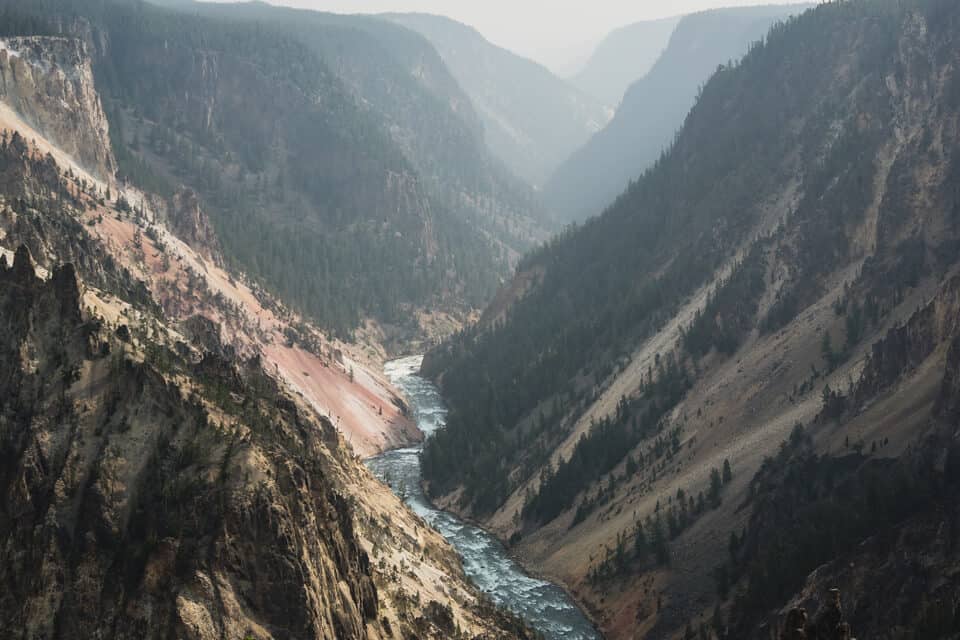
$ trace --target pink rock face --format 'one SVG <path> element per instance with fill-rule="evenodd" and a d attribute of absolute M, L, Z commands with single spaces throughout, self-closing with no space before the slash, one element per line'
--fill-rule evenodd
<path fill-rule="evenodd" d="M 206 216 L 183 195 L 178 206 L 185 225 L 198 233 L 191 238 L 158 231 L 163 249 L 151 238 L 141 235 L 142 255 L 132 249 L 138 226 L 130 219 L 118 219 L 108 212 L 91 227 L 95 236 L 112 250 L 118 261 L 142 278 L 170 318 L 178 322 L 200 315 L 214 323 L 218 339 L 246 357 L 261 353 L 266 374 L 283 380 L 320 414 L 329 418 L 359 456 L 367 457 L 421 441 L 422 435 L 398 407 L 397 396 L 384 379 L 373 371 L 377 365 L 353 360 L 337 352 L 342 346 L 314 336 L 318 343 L 311 347 L 289 344 L 284 334 L 300 319 L 286 312 L 277 312 L 271 303 L 264 304 L 244 283 L 228 275 L 219 265 L 204 235 Z"/>
<path fill-rule="evenodd" d="M 422 435 L 416 427 L 400 410 L 394 400 L 395 396 L 386 383 L 359 366 L 353 367 L 353 378 L 347 373 L 337 364 L 325 362 L 315 355 L 300 348 L 273 344 L 265 352 L 266 359 L 275 366 L 278 373 L 321 413 L 330 418 L 357 454 L 364 458 L 379 454 L 387 450 L 420 442 Z"/>

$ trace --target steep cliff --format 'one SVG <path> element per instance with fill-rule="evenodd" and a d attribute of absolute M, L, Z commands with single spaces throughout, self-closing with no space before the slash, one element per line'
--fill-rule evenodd
<path fill-rule="evenodd" d="M 460 85 L 469 96 L 483 124 L 486 144 L 517 175 L 536 187 L 543 185 L 556 166 L 607 122 L 610 114 L 603 105 L 538 64 L 492 44 L 473 28 L 442 16 L 407 13 L 384 16 L 421 34 L 432 43 Z"/>
<path fill-rule="evenodd" d="M 110 147 L 109 127 L 95 85 L 90 58 L 82 41 L 72 38 L 40 37 L 13 37 L 0 40 L 0 99 L 39 130 L 65 152 L 77 159 L 85 168 L 102 180 L 111 181 L 117 168 Z"/>
<path fill-rule="evenodd" d="M 317 637 L 367 638 L 367 621 L 377 624 L 378 602 L 367 559 L 352 529 L 352 512 L 319 470 L 321 439 L 337 441 L 331 424 L 316 430 L 296 429 L 301 419 L 291 405 L 268 406 L 246 389 L 232 369 L 203 360 L 198 371 L 182 370 L 205 385 L 191 390 L 156 369 L 174 366 L 162 343 L 151 347 L 153 358 L 123 343 L 130 333 L 107 330 L 100 321 L 81 318 L 79 288 L 72 267 L 57 269 L 48 283 L 36 278 L 28 250 L 19 249 L 13 265 L 0 274 L 3 365 L 3 515 L 0 536 L 4 541 L 5 627 L 26 637 L 93 636 L 109 628 L 113 637 L 270 637 L 280 634 Z M 246 392 L 244 424 L 226 425 L 228 413 L 197 397 L 196 392 L 211 398 L 225 385 L 233 394 Z"/>
<path fill-rule="evenodd" d="M 171 232 L 200 253 L 211 258 L 219 253 L 219 242 L 210 220 L 203 208 L 198 194 L 190 189 L 181 189 L 170 201 L 166 214 Z"/>

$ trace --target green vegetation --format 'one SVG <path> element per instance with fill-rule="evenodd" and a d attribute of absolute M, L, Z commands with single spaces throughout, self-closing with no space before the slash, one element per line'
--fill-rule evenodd
<path fill-rule="evenodd" d="M 19 36 L 47 36 L 56 34 L 56 30 L 50 16 L 27 14 L 5 6 L 0 12 L 0 36 L 8 37 Z"/>
<path fill-rule="evenodd" d="M 428 443 L 424 453 L 424 471 L 434 494 L 444 493 L 458 484 L 465 485 L 465 500 L 480 511 L 495 509 L 512 487 L 504 480 L 524 453 L 517 445 L 525 429 L 517 427 L 544 402 L 565 407 L 589 401 L 595 387 L 632 346 L 665 323 L 683 299 L 710 274 L 724 255 L 724 242 L 694 230 L 712 226 L 715 219 L 748 213 L 743 204 L 770 179 L 760 158 L 778 149 L 758 143 L 765 137 L 756 135 L 757 122 L 775 127 L 777 121 L 758 112 L 750 124 L 727 121 L 722 109 L 701 108 L 692 115 L 717 123 L 710 138 L 697 147 L 683 138 L 602 217 L 570 230 L 524 261 L 520 269 L 546 268 L 542 283 L 512 309 L 506 323 L 489 331 L 471 331 L 458 336 L 433 354 L 432 368 L 445 371 L 443 390 L 452 407 L 447 427 Z M 731 184 L 718 189 L 719 183 L 709 178 L 715 166 L 730 157 L 729 148 L 740 148 L 758 160 Z M 700 104 L 724 101 L 735 88 L 717 80 L 708 85 Z M 731 219 L 720 238 L 729 241 L 740 235 L 739 226 Z M 562 433 L 544 435 L 541 445 L 547 451 Z M 684 199 L 673 198 L 674 184 L 684 183 Z M 670 255 L 674 257 L 660 274 L 655 267 Z M 748 83 L 752 75 L 723 75 Z"/>
<path fill-rule="evenodd" d="M 698 310 L 692 323 L 683 331 L 683 347 L 695 358 L 705 355 L 714 349 L 725 355 L 730 355 L 735 352 L 747 332 L 754 327 L 757 310 L 757 299 L 764 291 L 766 286 L 765 271 L 766 267 L 765 250 L 762 242 L 754 245 L 746 259 L 735 267 L 731 276 L 719 284 L 716 291 L 712 292 L 703 310 Z"/>
<path fill-rule="evenodd" d="M 774 607 L 780 606 L 799 590 L 809 573 L 818 566 L 851 551 L 865 539 L 871 537 L 894 542 L 893 528 L 914 515 L 927 512 L 953 493 L 948 475 L 957 471 L 950 466 L 946 476 L 931 466 L 887 459 L 867 459 L 858 453 L 840 457 L 816 454 L 812 447 L 812 440 L 798 424 L 775 458 L 766 460 L 751 482 L 749 504 L 753 507 L 749 524 L 741 535 L 731 534 L 730 558 L 714 571 L 719 593 L 724 600 L 735 590 L 730 617 L 731 628 L 738 637 L 747 637 L 752 625 Z"/>
<path fill-rule="evenodd" d="M 599 583 L 646 569 L 653 565 L 670 565 L 670 543 L 690 527 L 709 510 L 718 508 L 722 503 L 722 490 L 732 478 L 729 462 L 725 459 L 722 472 L 715 468 L 711 469 L 709 484 L 706 493 L 702 490 L 696 496 L 678 488 L 676 495 L 669 498 L 666 506 L 658 502 L 653 515 L 647 517 L 645 521 L 638 520 L 631 531 L 618 533 L 616 546 L 589 571 L 588 578 L 595 583 Z"/>
<path fill-rule="evenodd" d="M 549 466 L 541 473 L 539 491 L 524 504 L 522 515 L 538 523 L 548 522 L 573 505 L 577 496 L 593 482 L 608 474 L 643 440 L 659 434 L 663 427 L 662 419 L 685 394 L 690 385 L 689 377 L 684 367 L 672 355 L 658 363 L 656 375 L 637 401 L 629 402 L 623 397 L 618 404 L 616 414 L 593 425 L 589 433 L 582 435 L 569 460 L 560 463 L 554 474 Z M 676 432 L 669 439 L 657 439 L 647 457 L 631 458 L 628 471 L 636 473 L 646 464 L 651 464 L 666 454 L 673 456 L 680 447 Z M 575 520 L 580 521 L 600 500 L 595 499 L 581 503 Z M 615 482 L 611 475 L 609 483 Z"/>

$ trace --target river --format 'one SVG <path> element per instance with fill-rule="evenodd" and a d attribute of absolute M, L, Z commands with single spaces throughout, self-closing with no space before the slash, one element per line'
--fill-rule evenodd
<path fill-rule="evenodd" d="M 464 569 L 472 581 L 495 601 L 522 616 L 549 640 L 597 640 L 600 636 L 567 594 L 555 585 L 525 574 L 522 568 L 510 558 L 505 548 L 495 537 L 447 512 L 432 507 L 420 488 L 419 447 L 391 451 L 367 461 L 369 468 L 380 479 L 389 483 L 414 511 L 446 538 L 462 556 Z M 422 357 L 414 356 L 388 362 L 384 372 L 406 398 L 417 424 L 427 437 L 445 424 L 446 409 L 436 387 L 418 374 Z"/>

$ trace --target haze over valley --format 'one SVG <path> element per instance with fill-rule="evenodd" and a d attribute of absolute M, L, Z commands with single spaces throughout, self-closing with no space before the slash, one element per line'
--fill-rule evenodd
<path fill-rule="evenodd" d="M 744 2 L 444 3 L 427 0 L 246 2 L 178 0 L 0 0 L 0 582 L 0 628 L 14 639 L 98 638 L 228 640 L 950 639 L 960 636 L 960 6 L 953 0 L 838 0 L 809 4 Z"/>

